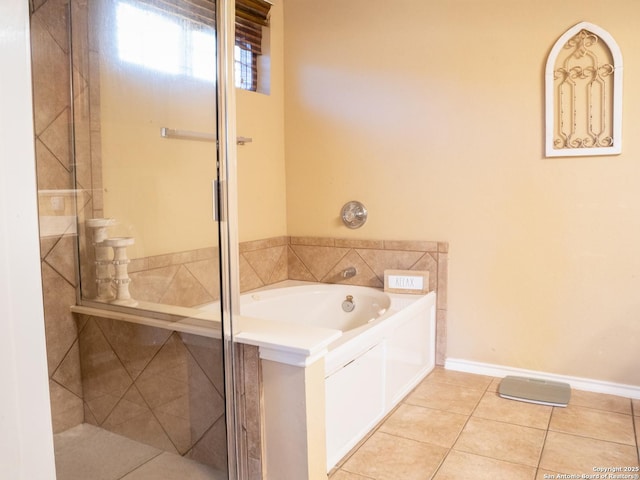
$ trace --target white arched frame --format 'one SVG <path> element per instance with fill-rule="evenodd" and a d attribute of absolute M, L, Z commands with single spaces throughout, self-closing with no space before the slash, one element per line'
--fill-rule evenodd
<path fill-rule="evenodd" d="M 555 43 L 547 59 L 545 73 L 546 157 L 569 156 L 611 155 L 621 153 L 622 88 L 623 68 L 622 56 L 618 45 L 610 34 L 596 25 L 586 22 L 581 22 L 568 30 Z"/>

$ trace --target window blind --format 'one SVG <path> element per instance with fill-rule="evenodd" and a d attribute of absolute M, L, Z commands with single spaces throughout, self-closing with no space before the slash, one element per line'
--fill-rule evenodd
<path fill-rule="evenodd" d="M 265 0 L 236 0 L 235 45 L 241 49 L 250 52 L 250 55 L 246 56 L 248 61 L 246 65 L 242 65 L 241 68 L 250 70 L 250 75 L 245 76 L 251 80 L 248 84 L 242 87 L 256 92 L 258 75 L 257 68 L 257 56 L 262 54 L 262 29 L 269 24 L 268 17 L 271 6 L 271 4 Z"/>
<path fill-rule="evenodd" d="M 197 23 L 206 25 L 215 29 L 215 0 L 139 0 L 142 2 L 158 9 L 187 19 Z"/>
<path fill-rule="evenodd" d="M 262 54 L 262 28 L 269 26 L 269 14 L 272 4 L 265 0 L 236 0 L 235 45 L 247 53 L 236 59 L 236 63 L 241 62 L 241 68 L 247 70 L 247 76 L 250 80 L 243 88 L 255 91 L 257 87 L 257 56 Z M 215 28 L 215 21 L 216 5 L 215 0 L 139 0 L 158 9 L 187 19 L 194 22 Z"/>

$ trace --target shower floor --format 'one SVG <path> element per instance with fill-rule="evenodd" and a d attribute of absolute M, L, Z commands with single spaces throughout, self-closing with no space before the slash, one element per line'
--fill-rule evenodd
<path fill-rule="evenodd" d="M 57 480 L 185 480 L 227 480 L 226 473 L 186 458 L 160 450 L 88 424 L 82 424 L 54 436 Z"/>

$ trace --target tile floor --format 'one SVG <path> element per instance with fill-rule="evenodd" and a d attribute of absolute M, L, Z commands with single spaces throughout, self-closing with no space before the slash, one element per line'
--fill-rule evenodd
<path fill-rule="evenodd" d="M 638 467 L 640 459 L 640 400 L 573 390 L 568 408 L 561 408 L 538 405 L 503 399 L 496 394 L 500 379 L 445 370 L 437 367 L 369 437 L 351 452 L 330 476 L 330 480 L 381 480 L 518 479 L 537 480 L 556 478 L 595 478 L 581 475 L 594 475 L 597 467 Z M 598 478 L 640 478 L 636 477 L 614 477 L 626 472 L 608 472 Z M 636 475 L 640 472 L 633 471 L 626 474 Z"/>
<path fill-rule="evenodd" d="M 160 450 L 88 424 L 82 424 L 64 432 L 54 435 L 57 480 L 223 480 L 227 479 L 226 473 L 183 457 Z"/>
<path fill-rule="evenodd" d="M 575 475 L 567 478 L 590 478 L 582 475 L 594 475 L 594 467 L 638 467 L 640 459 L 640 400 L 573 390 L 568 408 L 549 407 L 502 399 L 496 393 L 500 379 L 444 370 L 437 367 L 367 439 L 348 456 L 330 476 L 330 480 L 380 480 L 519 479 L 536 480 L 559 478 L 558 474 Z M 153 448 L 90 425 L 84 424 L 54 436 L 58 480 L 223 480 L 227 475 L 194 461 Z"/>

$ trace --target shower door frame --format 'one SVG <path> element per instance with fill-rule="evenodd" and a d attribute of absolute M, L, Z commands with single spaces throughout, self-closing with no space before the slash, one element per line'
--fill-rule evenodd
<path fill-rule="evenodd" d="M 246 454 L 241 444 L 240 435 L 242 428 L 237 410 L 237 382 L 236 369 L 237 365 L 234 335 L 237 329 L 232 319 L 239 314 L 239 256 L 238 241 L 236 114 L 234 66 L 235 26 L 235 0 L 215 0 L 216 10 L 216 58 L 217 62 L 216 89 L 216 157 L 211 160 L 216 162 L 217 179 L 219 186 L 211 195 L 217 213 L 219 257 L 221 331 L 224 383 L 225 420 L 227 448 L 227 476 L 229 480 L 242 480 L 248 477 Z M 130 307 L 110 305 L 82 298 L 79 264 L 79 247 L 75 249 L 78 280 L 76 292 L 76 305 L 97 308 L 109 312 L 130 313 Z M 134 308 L 134 315 L 153 318 L 154 312 Z M 71 98 L 74 99 L 72 72 L 70 72 Z M 75 145 L 74 133 L 71 128 L 71 144 Z M 72 100 L 70 117 L 74 118 Z M 68 48 L 72 49 L 70 34 Z M 69 22 L 72 15 L 69 10 Z"/>
<path fill-rule="evenodd" d="M 228 478 L 242 480 L 249 477 L 246 467 L 246 451 L 243 459 L 240 441 L 240 433 L 242 426 L 238 418 L 236 397 L 237 387 L 234 336 L 236 328 L 232 319 L 239 314 L 239 271 L 237 185 L 236 103 L 235 94 L 234 66 L 235 28 L 235 0 L 216 0 L 216 38 L 218 69 L 217 82 L 218 110 L 218 123 L 217 127 L 218 141 L 218 177 L 220 184 L 218 191 L 220 272 L 221 276 L 220 286 L 226 418 L 227 442 Z"/>

